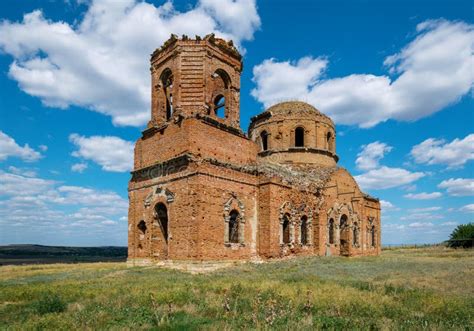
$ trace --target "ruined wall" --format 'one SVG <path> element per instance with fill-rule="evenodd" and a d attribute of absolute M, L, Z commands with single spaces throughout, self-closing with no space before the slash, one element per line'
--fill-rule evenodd
<path fill-rule="evenodd" d="M 137 141 L 135 147 L 135 170 L 151 166 L 157 163 L 165 161 L 186 153 L 191 153 L 197 157 L 206 158 L 212 158 L 241 165 L 252 164 L 256 162 L 258 146 L 240 133 L 231 133 L 226 128 L 222 129 L 217 127 L 217 123 L 207 122 L 202 119 L 192 118 L 187 118 L 178 123 L 169 123 L 161 129 L 148 136 L 144 136 Z"/>
<path fill-rule="evenodd" d="M 315 252 L 314 246 L 315 232 L 318 226 L 318 220 L 316 211 L 321 200 L 313 193 L 301 191 L 289 186 L 283 185 L 277 181 L 266 178 L 261 178 L 260 183 L 259 206 L 259 252 L 261 257 L 266 258 L 272 258 L 293 255 L 309 255 Z M 288 240 L 284 240 L 284 234 L 283 223 L 286 215 L 289 222 L 289 236 Z M 306 216 L 306 243 L 302 241 L 302 218 Z"/>
<path fill-rule="evenodd" d="M 380 203 L 372 198 L 366 197 L 360 190 L 357 184 L 351 175 L 344 169 L 340 169 L 334 174 L 324 190 L 324 203 L 321 209 L 320 217 L 321 231 L 321 235 L 320 252 L 329 255 L 371 255 L 380 253 L 381 248 L 380 241 Z M 368 229 L 370 217 L 370 224 L 375 226 L 376 237 L 375 246 L 371 245 Z M 330 243 L 330 220 L 334 219 L 333 243 Z M 345 214 L 347 217 L 346 225 L 341 227 L 341 218 Z"/>

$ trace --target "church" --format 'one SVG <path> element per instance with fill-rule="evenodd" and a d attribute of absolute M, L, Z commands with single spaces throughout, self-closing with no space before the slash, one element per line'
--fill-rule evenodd
<path fill-rule="evenodd" d="M 243 68 L 242 57 L 231 41 L 226 41 L 211 34 L 203 37 L 173 36 L 151 55 L 151 119 L 134 147 L 134 167 L 128 189 L 129 194 L 128 261 L 133 264 L 154 263 L 165 260 L 176 261 L 257 261 L 294 256 L 355 256 L 378 255 L 381 250 L 381 217 L 379 200 L 362 192 L 357 183 L 348 171 L 337 165 L 335 124 L 331 119 L 309 104 L 297 101 L 284 102 L 273 105 L 252 119 L 247 134 L 240 129 L 240 76 Z"/>

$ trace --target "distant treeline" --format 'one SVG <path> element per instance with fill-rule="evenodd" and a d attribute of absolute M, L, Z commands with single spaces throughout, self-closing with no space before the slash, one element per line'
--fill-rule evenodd
<path fill-rule="evenodd" d="M 127 247 L 108 246 L 100 247 L 77 247 L 55 246 L 32 245 L 27 244 L 23 245 L 12 245 L 0 246 L 0 258 L 8 259 L 9 258 L 20 258 L 24 257 L 26 258 L 39 257 L 43 258 L 54 257 L 123 257 L 127 257 Z"/>

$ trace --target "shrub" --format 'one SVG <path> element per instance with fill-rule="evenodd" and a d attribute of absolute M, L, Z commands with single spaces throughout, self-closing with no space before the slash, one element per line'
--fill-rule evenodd
<path fill-rule="evenodd" d="M 33 303 L 33 307 L 39 315 L 43 315 L 49 313 L 55 313 L 62 312 L 66 309 L 67 305 L 62 299 L 61 297 L 56 294 L 46 293 L 39 299 Z"/>
<path fill-rule="evenodd" d="M 462 224 L 456 227 L 451 234 L 448 243 L 448 247 L 459 248 L 472 248 L 474 244 L 474 223 L 470 223 L 466 224 Z"/>

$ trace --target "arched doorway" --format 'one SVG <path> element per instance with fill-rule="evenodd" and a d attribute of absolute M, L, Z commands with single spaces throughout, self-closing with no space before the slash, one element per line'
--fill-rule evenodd
<path fill-rule="evenodd" d="M 162 203 L 158 203 L 155 207 L 156 216 L 156 220 L 158 221 L 159 226 L 161 230 L 162 237 L 165 242 L 168 243 L 168 217 L 167 210 L 166 206 Z"/>

